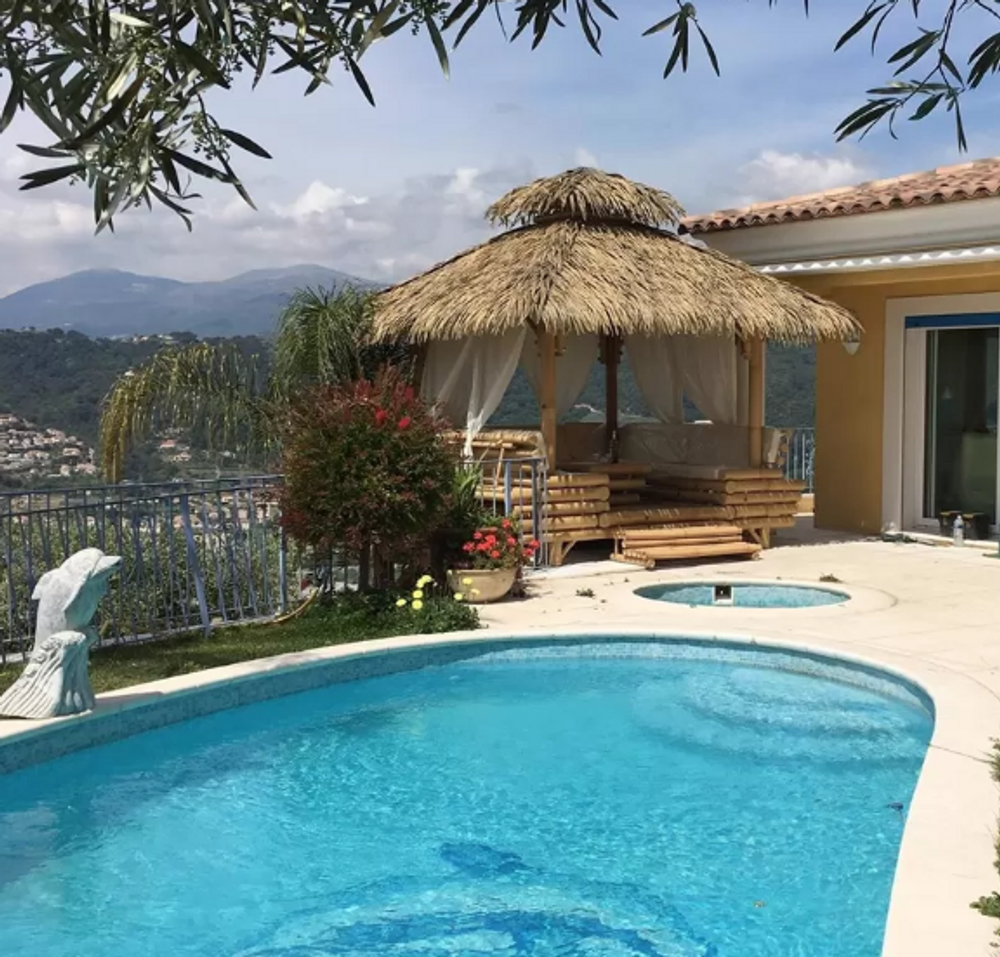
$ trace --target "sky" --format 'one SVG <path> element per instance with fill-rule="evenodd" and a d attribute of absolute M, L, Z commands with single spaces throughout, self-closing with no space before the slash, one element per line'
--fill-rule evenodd
<path fill-rule="evenodd" d="M 270 162 L 239 153 L 237 168 L 259 207 L 256 213 L 224 186 L 201 185 L 192 234 L 171 213 L 132 210 L 116 219 L 116 232 L 94 235 L 89 193 L 83 188 L 63 185 L 22 194 L 17 178 L 39 162 L 16 148 L 18 142 L 47 143 L 45 132 L 25 118 L 0 137 L 0 295 L 81 269 L 114 268 L 187 280 L 221 279 L 247 270 L 312 262 L 383 282 L 403 279 L 493 234 L 482 216 L 488 204 L 518 183 L 580 165 L 597 166 L 670 191 L 691 214 L 737 206 L 1000 154 L 1000 80 L 966 103 L 970 152 L 959 154 L 950 117 L 937 115 L 920 123 L 904 123 L 896 140 L 880 129 L 861 142 L 837 144 L 833 132 L 839 120 L 864 101 L 864 90 L 889 78 L 884 58 L 914 32 L 910 20 L 887 32 L 875 59 L 863 39 L 834 54 L 834 42 L 859 13 L 864 0 L 815 1 L 808 19 L 797 2 L 703 0 L 698 9 L 721 62 L 722 76 L 716 79 L 703 55 L 694 55 L 689 74 L 661 78 L 671 45 L 667 33 L 643 39 L 642 31 L 663 14 L 665 3 L 616 1 L 621 20 L 607 25 L 600 58 L 588 48 L 576 24 L 553 32 L 535 52 L 527 42 L 506 43 L 494 20 L 484 17 L 452 58 L 450 80 L 443 77 L 428 37 L 401 33 L 370 48 L 364 66 L 378 105 L 370 107 L 347 74 L 334 73 L 333 85 L 304 98 L 304 79 L 287 74 L 265 79 L 256 91 L 241 89 L 215 96 L 213 107 L 221 123 L 249 135 L 273 153 Z"/>

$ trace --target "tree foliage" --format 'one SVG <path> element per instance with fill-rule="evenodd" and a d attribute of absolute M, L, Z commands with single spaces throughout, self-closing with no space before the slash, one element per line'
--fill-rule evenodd
<path fill-rule="evenodd" d="M 303 290 L 296 294 L 280 314 L 271 365 L 260 354 L 248 354 L 238 339 L 194 343 L 163 349 L 135 368 L 119 376 L 105 398 L 100 422 L 102 466 L 109 481 L 120 481 L 127 452 L 158 428 L 195 430 L 211 448 L 239 445 L 244 451 L 277 452 L 282 418 L 289 403 L 305 390 L 316 385 L 372 377 L 383 363 L 392 362 L 407 372 L 408 353 L 404 345 L 373 345 L 369 340 L 371 294 L 346 287 L 338 292 Z"/>
<path fill-rule="evenodd" d="M 401 561 L 404 556 L 423 547 L 445 514 L 457 464 L 453 453 L 439 437 L 443 424 L 417 394 L 398 369 L 385 368 L 372 381 L 362 380 L 336 385 L 321 385 L 304 392 L 291 404 L 284 419 L 282 462 L 285 479 L 282 491 L 282 522 L 294 539 L 320 552 L 337 550 L 362 559 L 362 588 L 367 587 L 365 557 L 371 552 L 385 563 Z M 379 561 L 373 564 L 376 580 Z"/>
<path fill-rule="evenodd" d="M 189 223 L 195 182 L 208 179 L 228 184 L 253 205 L 232 163 L 233 148 L 267 159 L 267 150 L 240 132 L 221 125 L 206 104 L 210 95 L 230 88 L 243 73 L 255 87 L 268 73 L 302 73 L 307 95 L 329 83 L 336 72 L 347 74 L 373 106 L 375 97 L 360 64 L 371 44 L 405 31 L 425 35 L 447 75 L 449 53 L 489 12 L 512 42 L 522 37 L 538 48 L 553 27 L 578 27 L 593 50 L 599 53 L 604 29 L 618 17 L 609 0 L 220 0 L 17 0 L 0 4 L 0 65 L 9 88 L 0 115 L 0 131 L 6 129 L 20 110 L 33 114 L 49 129 L 50 141 L 21 148 L 54 164 L 25 174 L 25 190 L 65 180 L 85 182 L 92 192 L 98 231 L 111 224 L 118 211 L 142 204 L 163 203 Z M 836 43 L 836 49 L 865 38 L 875 53 L 886 23 L 912 20 L 910 39 L 886 57 L 892 75 L 885 85 L 869 90 L 867 101 L 837 127 L 838 137 L 862 136 L 883 122 L 892 129 L 900 115 L 919 121 L 939 109 L 952 112 L 960 146 L 967 144 L 960 106 L 963 96 L 1000 72 L 1000 0 L 870 0 Z M 667 0 L 668 11 L 642 34 L 666 41 L 664 77 L 690 67 L 693 55 L 702 57 L 717 75 L 723 68 L 710 40 L 711 21 L 723 18 L 733 0 L 705 0 L 705 4 Z M 962 35 L 975 37 L 968 47 L 959 49 L 959 23 Z"/>

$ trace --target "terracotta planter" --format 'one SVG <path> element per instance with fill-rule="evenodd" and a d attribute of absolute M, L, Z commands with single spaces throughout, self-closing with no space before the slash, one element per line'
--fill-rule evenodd
<path fill-rule="evenodd" d="M 457 569 L 448 571 L 448 583 L 453 592 L 462 594 L 465 600 L 474 604 L 495 602 L 504 598 L 511 590 L 516 580 L 517 568 L 502 568 L 500 569 Z M 463 584 L 468 579 L 470 584 Z"/>

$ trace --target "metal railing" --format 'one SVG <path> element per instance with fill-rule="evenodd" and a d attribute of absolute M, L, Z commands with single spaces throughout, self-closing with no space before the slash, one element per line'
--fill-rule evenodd
<path fill-rule="evenodd" d="M 203 482 L 196 481 L 0 493 L 0 663 L 31 648 L 36 608 L 31 596 L 38 578 L 81 548 L 93 546 L 122 557 L 122 565 L 94 621 L 104 645 L 194 629 L 210 630 L 213 626 L 274 616 L 288 606 L 290 577 L 302 558 L 288 543 L 278 521 L 279 476 L 261 476 Z"/>
<path fill-rule="evenodd" d="M 353 587 L 357 580 L 357 568 L 332 557 L 333 567 L 316 569 L 310 556 L 286 538 L 279 521 L 280 475 L 266 475 L 229 479 L 53 489 L 0 493 L 0 665 L 12 658 L 20 660 L 32 644 L 37 605 L 31 598 L 38 579 L 80 549 L 93 546 L 122 557 L 122 567 L 94 619 L 103 645 L 125 643 L 191 630 L 209 631 L 216 626 L 274 617 L 299 600 L 301 578 L 326 580 L 333 589 Z M 496 515 L 519 515 L 525 534 L 542 541 L 540 511 L 531 505 L 544 499 L 545 459 L 502 459 L 478 464 L 492 494 L 483 500 Z M 540 549 L 534 561 L 544 564 L 545 556 Z"/>
<path fill-rule="evenodd" d="M 812 493 L 814 489 L 815 428 L 797 428 L 787 430 L 789 434 L 788 449 L 784 467 L 786 478 L 805 482 L 807 493 Z"/>
<path fill-rule="evenodd" d="M 547 465 L 545 457 L 519 457 L 482 460 L 474 465 L 482 473 L 482 502 L 496 516 L 512 516 L 521 519 L 521 533 L 538 541 L 541 546 L 535 555 L 534 564 L 537 568 L 548 563 L 548 548 L 542 533 L 542 509 L 535 506 L 545 500 Z"/>

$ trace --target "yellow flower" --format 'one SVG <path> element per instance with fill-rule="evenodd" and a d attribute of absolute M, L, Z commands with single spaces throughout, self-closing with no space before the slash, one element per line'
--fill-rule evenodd
<path fill-rule="evenodd" d="M 454 600 L 458 601 L 460 602 L 464 600 L 464 595 L 460 592 L 456 592 L 454 595 Z"/>
<path fill-rule="evenodd" d="M 403 598 L 399 598 L 396 603 L 396 607 L 403 607 L 407 605 L 407 599 Z"/>
<path fill-rule="evenodd" d="M 423 603 L 420 599 L 413 600 L 412 607 L 413 609 L 418 611 L 423 608 Z"/>
<path fill-rule="evenodd" d="M 478 589 L 473 588 L 470 592 L 474 595 L 478 595 L 480 594 L 480 590 Z"/>
<path fill-rule="evenodd" d="M 468 586 L 472 584 L 473 580 L 467 577 L 462 579 L 462 584 Z"/>
<path fill-rule="evenodd" d="M 422 588 L 434 581 L 430 575 L 423 575 L 417 582 L 417 587 Z"/>
<path fill-rule="evenodd" d="M 423 598 L 424 596 L 423 590 L 419 588 L 414 590 L 412 594 L 413 598 L 418 600 Z"/>

